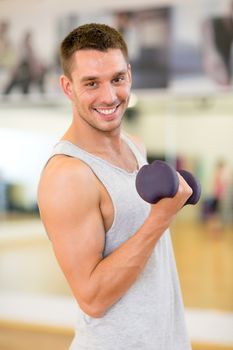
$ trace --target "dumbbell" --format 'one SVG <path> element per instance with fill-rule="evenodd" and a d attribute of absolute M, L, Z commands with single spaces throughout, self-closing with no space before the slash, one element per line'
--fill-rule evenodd
<path fill-rule="evenodd" d="M 179 184 L 179 180 L 178 175 L 176 171 L 172 166 L 165 162 L 158 160 L 154 160 L 151 164 L 145 165 L 140 169 L 137 175 L 136 180 L 136 188 L 138 193 L 142 199 L 149 203 L 154 204 L 163 198 L 170 197 L 174 197 L 178 190 Z M 185 204 L 190 204 L 194 205 L 199 201 L 201 193 L 201 186 L 198 180 L 189 172 L 185 170 L 180 170 L 179 173 L 185 180 L 192 189 L 193 193 L 188 199 Z"/>

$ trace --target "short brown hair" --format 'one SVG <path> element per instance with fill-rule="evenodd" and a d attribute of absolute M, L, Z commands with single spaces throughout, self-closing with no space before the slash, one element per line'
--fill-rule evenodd
<path fill-rule="evenodd" d="M 73 54 L 78 50 L 83 50 L 92 49 L 102 51 L 106 51 L 109 49 L 120 49 L 122 52 L 126 60 L 128 61 L 128 51 L 126 43 L 121 34 L 115 29 L 109 26 L 104 24 L 90 23 L 78 27 L 69 33 L 64 39 L 61 44 L 60 49 L 60 54 L 61 64 L 64 72 L 68 77 L 70 74 L 72 59 Z"/>

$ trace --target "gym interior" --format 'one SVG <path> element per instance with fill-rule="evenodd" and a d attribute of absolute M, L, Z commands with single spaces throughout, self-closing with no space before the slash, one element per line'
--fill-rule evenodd
<path fill-rule="evenodd" d="M 124 36 L 128 44 L 133 74 L 133 85 L 129 106 L 125 114 L 123 124 L 124 130 L 141 138 L 146 146 L 149 164 L 155 160 L 164 160 L 177 169 L 185 169 L 193 173 L 199 180 L 202 188 L 201 198 L 195 206 L 185 206 L 176 217 L 171 227 L 173 245 L 184 302 L 186 322 L 193 350 L 233 350 L 233 128 L 233 2 L 229 0 L 147 0 L 113 1 L 101 0 L 97 2 L 68 0 L 58 6 L 56 0 L 22 0 L 19 4 L 13 0 L 0 1 L 0 216 L 0 350 L 66 350 L 72 339 L 75 320 L 74 299 L 54 256 L 50 242 L 40 219 L 37 203 L 37 187 L 41 172 L 54 146 L 71 122 L 71 106 L 59 87 L 60 67 L 58 53 L 59 43 L 66 34 L 78 25 L 89 22 L 100 22 L 115 26 Z M 20 56 L 29 47 L 35 70 L 33 78 L 29 76 L 25 65 L 19 64 Z"/>

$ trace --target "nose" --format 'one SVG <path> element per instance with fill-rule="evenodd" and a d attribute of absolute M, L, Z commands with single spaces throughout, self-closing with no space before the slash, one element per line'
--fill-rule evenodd
<path fill-rule="evenodd" d="M 101 97 L 102 105 L 111 106 L 116 104 L 118 100 L 115 87 L 111 84 L 109 83 L 105 84 L 102 87 L 101 93 L 102 95 Z"/>

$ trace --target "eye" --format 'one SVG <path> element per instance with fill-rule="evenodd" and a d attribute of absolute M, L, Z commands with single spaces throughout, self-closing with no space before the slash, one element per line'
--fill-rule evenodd
<path fill-rule="evenodd" d="M 97 82 L 93 81 L 91 81 L 87 83 L 84 85 L 91 88 L 93 88 L 97 87 Z"/>
<path fill-rule="evenodd" d="M 119 76 L 113 79 L 113 83 L 118 84 L 120 84 L 125 81 L 125 76 Z"/>

